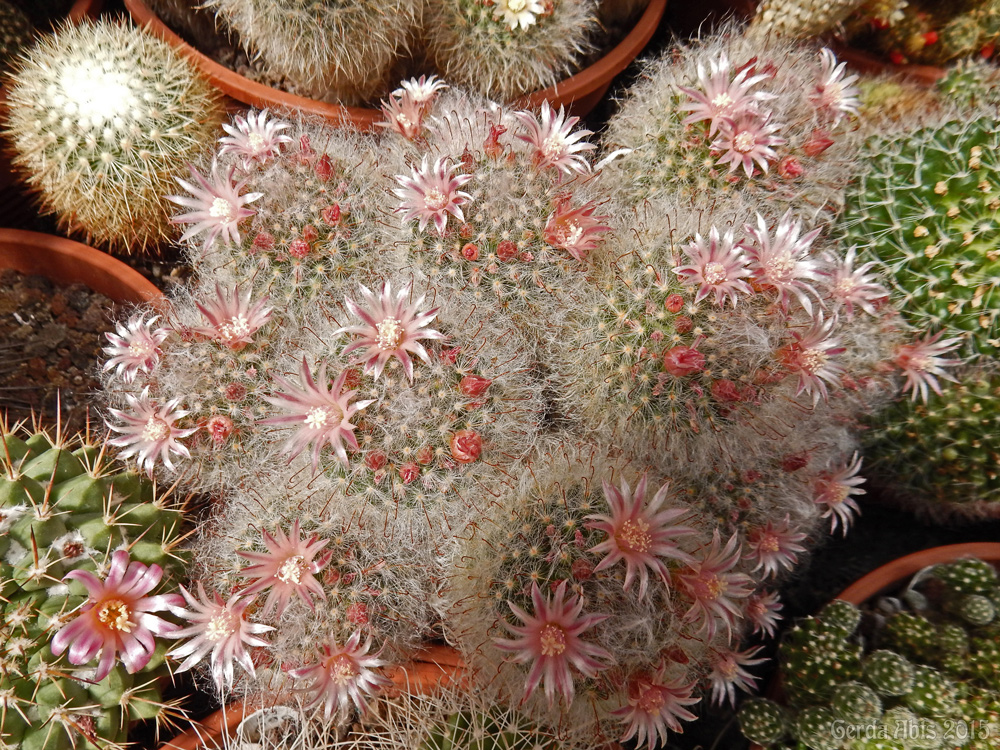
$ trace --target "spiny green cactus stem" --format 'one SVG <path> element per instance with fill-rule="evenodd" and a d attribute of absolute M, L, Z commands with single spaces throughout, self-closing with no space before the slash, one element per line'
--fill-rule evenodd
<path fill-rule="evenodd" d="M 786 735 L 788 728 L 788 718 L 785 711 L 781 705 L 769 699 L 753 697 L 744 701 L 740 707 L 738 716 L 741 731 L 748 739 L 758 744 L 767 746 L 779 741 Z"/>
<path fill-rule="evenodd" d="M 913 665 L 906 658 L 891 650 L 883 649 L 874 652 L 867 657 L 864 662 L 864 678 L 879 694 L 887 696 L 897 696 L 905 694 L 912 690 L 913 682 Z"/>
<path fill-rule="evenodd" d="M 973 558 L 970 558 L 938 566 L 934 571 L 935 577 L 943 582 L 951 591 L 961 594 L 987 594 L 996 589 L 1000 579 L 995 568 L 987 562 Z"/>
<path fill-rule="evenodd" d="M 216 93 L 171 46 L 148 33 L 120 23 L 105 21 L 63 26 L 27 52 L 9 92 L 10 112 L 6 132 L 17 152 L 13 163 L 23 171 L 28 185 L 38 193 L 44 211 L 55 214 L 64 230 L 80 232 L 91 242 L 121 250 L 153 248 L 169 234 L 164 196 L 171 191 L 173 179 L 210 143 L 223 114 Z"/>
<path fill-rule="evenodd" d="M 2 747 L 24 750 L 60 750 L 124 746 L 130 722 L 145 718 L 168 724 L 179 715 L 175 705 L 162 698 L 161 687 L 169 672 L 164 660 L 168 645 L 161 641 L 145 666 L 131 674 L 120 663 L 97 682 L 91 665 L 73 666 L 65 655 L 54 656 L 52 643 L 55 633 L 75 619 L 78 607 L 87 601 L 88 590 L 77 580 L 65 580 L 70 571 L 88 571 L 104 578 L 113 551 L 126 549 L 131 559 L 176 574 L 183 563 L 179 549 L 181 508 L 142 476 L 114 468 L 101 445 L 81 436 L 66 440 L 63 436 L 0 423 L 0 643 L 0 735 Z"/>

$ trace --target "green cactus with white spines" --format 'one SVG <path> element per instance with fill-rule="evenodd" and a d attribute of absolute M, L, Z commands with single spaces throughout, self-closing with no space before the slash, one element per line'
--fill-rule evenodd
<path fill-rule="evenodd" d="M 87 600 L 87 592 L 78 581 L 62 582 L 71 570 L 91 571 L 103 576 L 113 551 L 128 548 L 130 559 L 165 569 L 171 577 L 178 573 L 183 559 L 178 549 L 182 509 L 165 495 L 157 493 L 148 478 L 114 468 L 101 445 L 80 437 L 65 441 L 60 435 L 0 424 L 0 569 L 0 665 L 0 745 L 23 750 L 68 750 L 72 748 L 103 748 L 124 745 L 129 723 L 141 718 L 169 724 L 179 713 L 161 694 L 162 681 L 169 673 L 164 658 L 168 643 L 160 641 L 149 663 L 133 674 L 116 665 L 107 677 L 95 683 L 90 665 L 74 668 L 64 656 L 54 657 L 51 644 L 54 633 L 74 619 L 76 609 Z M 173 585 L 168 578 L 161 588 Z"/>
<path fill-rule="evenodd" d="M 32 42 L 34 35 L 34 29 L 29 18 L 17 7 L 8 2 L 0 2 L 0 72 L 5 72 L 10 69 L 19 53 Z"/>
<path fill-rule="evenodd" d="M 446 78 L 493 99 L 506 102 L 533 91 L 551 86 L 568 74 L 590 48 L 590 38 L 598 28 L 596 16 L 597 3 L 593 0 L 473 0 L 431 0 L 426 6 L 424 32 L 428 56 Z"/>
<path fill-rule="evenodd" d="M 864 680 L 875 689 L 877 693 L 886 696 L 897 696 L 905 694 L 912 690 L 913 682 L 913 665 L 904 657 L 894 651 L 886 649 L 880 649 L 867 656 L 863 662 Z"/>
<path fill-rule="evenodd" d="M 378 94 L 387 83 L 390 71 L 398 55 L 405 51 L 420 19 L 423 4 L 410 0 L 357 0 L 353 2 L 309 2 L 305 0 L 208 0 L 202 6 L 215 12 L 218 21 L 234 31 L 249 54 L 259 58 L 268 74 L 287 81 L 296 92 L 313 98 L 338 100 L 346 104 L 358 104 Z"/>
<path fill-rule="evenodd" d="M 995 106 L 1000 103 L 1000 93 L 997 88 L 998 77 L 998 67 L 993 63 L 974 58 L 957 61 L 936 84 L 937 89 L 942 96 L 963 107 L 975 107 L 985 105 Z"/>
<path fill-rule="evenodd" d="M 766 746 L 770 745 L 780 740 L 787 734 L 789 721 L 786 709 L 774 701 L 766 698 L 753 697 L 747 699 L 741 704 L 738 715 L 741 732 L 752 742 Z"/>
<path fill-rule="evenodd" d="M 150 33 L 111 21 L 64 26 L 35 45 L 23 59 L 9 91 L 10 111 L 6 132 L 15 150 L 14 164 L 24 172 L 27 185 L 38 193 L 44 212 L 55 213 L 62 228 L 83 234 L 89 241 L 123 251 L 152 248 L 173 233 L 168 229 L 165 194 L 170 192 L 174 174 L 182 174 L 187 163 L 196 160 L 223 117 L 217 94 L 169 44 L 153 37 Z"/>

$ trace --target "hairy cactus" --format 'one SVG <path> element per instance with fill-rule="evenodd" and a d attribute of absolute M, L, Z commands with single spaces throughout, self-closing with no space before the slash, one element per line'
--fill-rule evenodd
<path fill-rule="evenodd" d="M 596 18 L 597 4 L 594 0 L 501 0 L 492 3 L 480 0 L 432 0 L 427 4 L 425 23 L 427 55 L 446 78 L 504 103 L 527 93 L 553 85 L 571 71 L 590 47 L 590 37 L 597 28 Z"/>
<path fill-rule="evenodd" d="M 172 47 L 146 32 L 109 21 L 63 27 L 34 47 L 24 60 L 9 93 L 11 113 L 6 131 L 16 151 L 14 164 L 24 170 L 28 185 L 39 194 L 43 210 L 56 214 L 63 228 L 83 233 L 90 241 L 122 250 L 153 247 L 168 234 L 164 197 L 175 173 L 181 172 L 187 162 L 195 160 L 219 123 L 223 112 L 213 91 Z"/>
<path fill-rule="evenodd" d="M 215 11 L 217 18 L 236 33 L 249 54 L 258 56 L 270 74 L 287 80 L 299 93 L 316 98 L 339 100 L 347 104 L 360 103 L 376 94 L 386 85 L 389 72 L 398 55 L 404 51 L 420 17 L 421 4 L 412 0 L 359 0 L 349 3 L 304 3 L 299 0 L 208 0 L 202 6 Z"/>
<path fill-rule="evenodd" d="M 178 711 L 161 697 L 162 680 L 168 673 L 164 660 L 167 645 L 160 640 L 153 649 L 153 634 L 164 635 L 176 626 L 152 614 L 179 595 L 145 596 L 154 588 L 170 590 L 166 580 L 158 586 L 165 568 L 173 578 L 180 566 L 180 508 L 142 477 L 113 468 L 101 445 L 80 436 L 67 440 L 59 435 L 0 424 L 0 635 L 5 647 L 0 654 L 0 730 L 5 748 L 65 750 L 85 744 L 101 746 L 124 746 L 129 723 L 142 718 L 169 723 Z M 142 573 L 149 586 L 121 585 L 123 574 L 133 581 Z M 101 655 L 95 672 L 93 661 Z"/>
<path fill-rule="evenodd" d="M 750 33 L 774 34 L 794 38 L 806 38 L 820 36 L 834 27 L 850 15 L 855 9 L 864 4 L 866 0 L 765 0 L 758 7 L 756 13 L 751 22 Z"/>
<path fill-rule="evenodd" d="M 442 95 L 421 124 L 397 142 L 399 212 L 403 214 L 399 234 L 393 243 L 398 249 L 397 264 L 444 287 L 464 291 L 485 304 L 502 309 L 526 331 L 539 336 L 538 319 L 546 320 L 546 330 L 558 330 L 562 320 L 580 297 L 587 277 L 601 262 L 603 239 L 609 228 L 600 196 L 606 193 L 593 175 L 590 152 L 596 148 L 585 139 L 593 133 L 575 126 L 577 119 L 543 104 L 540 115 L 526 111 L 504 111 L 487 102 L 464 95 L 456 96 Z M 445 209 L 428 199 L 439 189 Z"/>
<path fill-rule="evenodd" d="M 10 70 L 21 50 L 30 44 L 34 36 L 34 28 L 29 18 L 18 8 L 8 2 L 1 2 L 0 7 L 0 71 L 5 73 Z"/>
<path fill-rule="evenodd" d="M 645 77 L 609 122 L 605 143 L 608 149 L 631 149 L 606 167 L 605 178 L 633 204 L 663 194 L 715 199 L 722 195 L 748 194 L 780 211 L 790 208 L 804 214 L 833 213 L 841 206 L 843 189 L 851 177 L 859 143 L 849 123 L 858 111 L 860 91 L 828 49 L 818 53 L 779 39 L 744 37 L 731 29 L 674 50 L 648 67 Z"/>

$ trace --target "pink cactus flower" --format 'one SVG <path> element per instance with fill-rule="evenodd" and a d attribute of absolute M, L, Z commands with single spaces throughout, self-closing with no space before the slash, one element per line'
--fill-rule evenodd
<path fill-rule="evenodd" d="M 859 79 L 858 75 L 845 76 L 846 62 L 837 63 L 834 52 L 824 47 L 821 51 L 821 64 L 822 68 L 819 80 L 809 98 L 818 111 L 834 124 L 847 115 L 857 116 L 861 105 L 861 90 L 853 84 Z"/>
<path fill-rule="evenodd" d="M 256 579 L 240 594 L 249 598 L 270 588 L 263 610 L 265 616 L 274 611 L 280 616 L 284 611 L 292 595 L 296 595 L 313 609 L 313 597 L 325 599 L 325 593 L 314 575 L 328 564 L 332 556 L 331 550 L 316 556 L 330 541 L 313 535 L 308 541 L 301 538 L 300 525 L 297 518 L 289 535 L 279 528 L 272 534 L 265 530 L 261 535 L 268 552 L 249 552 L 239 551 L 238 554 L 254 564 L 241 570 L 240 575 L 249 579 Z"/>
<path fill-rule="evenodd" d="M 449 214 L 459 222 L 465 221 L 461 206 L 472 199 L 470 195 L 458 189 L 473 179 L 472 175 L 461 174 L 453 175 L 454 166 L 445 158 L 438 158 L 431 167 L 425 155 L 419 169 L 413 171 L 411 176 L 396 175 L 396 180 L 402 186 L 392 191 L 402 201 L 396 212 L 403 214 L 402 220 L 406 222 L 417 218 L 419 230 L 423 231 L 429 222 L 433 221 L 438 234 L 444 236 Z"/>
<path fill-rule="evenodd" d="M 609 216 L 593 216 L 598 206 L 591 201 L 578 208 L 569 208 L 568 203 L 561 201 L 553 214 L 549 216 L 543 231 L 543 237 L 546 243 L 558 249 L 566 250 L 575 259 L 585 261 L 589 253 L 600 245 L 602 235 L 611 228 L 603 223 Z"/>
<path fill-rule="evenodd" d="M 387 100 L 382 102 L 381 109 L 385 120 L 375 124 L 379 127 L 385 128 L 397 133 L 408 140 L 414 140 L 422 134 L 422 126 L 425 109 L 424 105 L 419 102 L 407 91 L 401 91 L 400 93 L 394 92 Z"/>
<path fill-rule="evenodd" d="M 102 350 L 110 356 L 104 367 L 104 371 L 115 369 L 115 375 L 127 383 L 132 383 L 140 370 L 148 375 L 159 361 L 162 352 L 160 346 L 170 333 L 170 329 L 163 327 L 152 329 L 159 316 L 155 316 L 146 321 L 143 313 L 131 316 L 126 325 L 120 322 L 116 323 L 116 333 L 104 333 L 111 345 Z"/>
<path fill-rule="evenodd" d="M 137 561 L 131 561 L 127 550 L 118 550 L 113 553 L 107 577 L 103 581 L 91 572 L 79 569 L 70 571 L 64 578 L 78 581 L 87 589 L 88 598 L 79 609 L 76 616 L 56 633 L 52 640 L 52 653 L 57 657 L 69 648 L 68 661 L 75 665 L 84 665 L 100 653 L 100 657 L 94 681 L 101 682 L 110 672 L 120 658 L 129 674 L 137 672 L 148 664 L 156 647 L 154 636 L 169 636 L 179 627 L 153 614 L 183 606 L 184 600 L 179 594 L 148 595 L 161 581 L 163 570 L 158 564 L 149 566 Z"/>
<path fill-rule="evenodd" d="M 723 152 L 717 163 L 721 165 L 729 164 L 729 172 L 733 173 L 742 166 L 747 177 L 752 177 L 755 162 L 764 174 L 768 173 L 770 162 L 777 161 L 778 156 L 773 147 L 783 145 L 787 140 L 774 134 L 785 125 L 770 122 L 770 115 L 762 116 L 752 112 L 744 112 L 731 119 L 725 118 L 721 122 L 719 135 L 710 148 Z"/>
<path fill-rule="evenodd" d="M 783 521 L 777 524 L 771 519 L 764 526 L 750 529 L 747 535 L 749 549 L 745 557 L 751 562 L 756 562 L 754 571 L 763 568 L 762 578 L 777 576 L 784 569 L 791 570 L 797 562 L 799 553 L 805 552 L 805 548 L 800 543 L 809 535 L 791 530 L 790 517 L 787 513 Z"/>
<path fill-rule="evenodd" d="M 953 382 L 957 382 L 943 367 L 958 365 L 963 360 L 945 358 L 941 356 L 957 349 L 963 343 L 959 337 L 940 340 L 944 330 L 932 334 L 927 334 L 920 340 L 901 346 L 897 349 L 894 364 L 901 369 L 906 378 L 902 393 L 911 392 L 911 402 L 916 400 L 918 395 L 926 405 L 929 396 L 928 389 L 932 390 L 940 396 L 942 392 L 937 378 Z"/>
<path fill-rule="evenodd" d="M 751 297 L 753 290 L 744 279 L 751 276 L 742 247 L 734 243 L 733 231 L 728 231 L 720 237 L 718 229 L 713 226 L 709 232 L 708 241 L 696 232 L 694 241 L 681 248 L 691 263 L 671 270 L 685 281 L 700 284 L 695 299 L 696 304 L 713 292 L 718 306 L 723 307 L 728 298 L 736 307 L 740 293 Z"/>
<path fill-rule="evenodd" d="M 241 299 L 238 286 L 231 290 L 225 291 L 216 283 L 216 299 L 203 304 L 196 303 L 198 308 L 209 322 L 210 326 L 193 329 L 198 333 L 227 346 L 232 349 L 238 350 L 253 342 L 253 335 L 270 320 L 272 309 L 265 306 L 268 300 L 266 297 L 251 306 L 251 291 Z"/>
<path fill-rule="evenodd" d="M 309 707 L 323 706 L 326 719 L 332 719 L 335 708 L 344 716 L 353 706 L 363 713 L 367 711 L 368 705 L 366 695 L 373 695 L 380 689 L 391 684 L 391 680 L 374 671 L 388 663 L 374 655 L 368 654 L 372 641 L 371 635 L 361 645 L 361 630 L 356 630 L 342 647 L 333 640 L 320 646 L 320 660 L 316 663 L 288 671 L 295 680 L 311 680 L 310 684 L 301 690 L 313 694 Z"/>
<path fill-rule="evenodd" d="M 868 272 L 877 265 L 875 261 L 870 261 L 855 269 L 856 248 L 852 246 L 847 252 L 845 258 L 840 261 L 834 258 L 827 257 L 830 268 L 820 272 L 829 291 L 829 298 L 845 309 L 849 318 L 853 316 L 855 305 L 870 315 L 876 315 L 875 303 L 886 299 L 889 293 L 883 286 L 877 283 L 875 275 Z"/>
<path fill-rule="evenodd" d="M 658 575 L 665 585 L 669 585 L 670 572 L 663 561 L 663 557 L 692 564 L 693 558 L 678 547 L 673 539 L 696 533 L 692 528 L 673 524 L 688 511 L 682 508 L 660 510 L 669 495 L 669 482 L 665 482 L 657 491 L 647 506 L 644 501 L 647 489 L 648 475 L 644 473 L 633 492 L 626 481 L 622 478 L 620 490 L 605 480 L 602 484 L 611 515 L 588 515 L 586 527 L 607 533 L 608 538 L 589 550 L 594 555 L 606 555 L 594 569 L 595 573 L 612 567 L 622 560 L 626 566 L 623 588 L 627 592 L 638 573 L 639 579 L 639 599 L 644 598 L 648 584 L 650 571 Z"/>
<path fill-rule="evenodd" d="M 406 304 L 412 290 L 412 284 L 405 285 L 394 297 L 390 283 L 386 281 L 378 297 L 364 285 L 359 285 L 365 306 L 359 305 L 345 296 L 345 306 L 350 313 L 361 320 L 363 325 L 343 327 L 335 331 L 333 335 L 348 334 L 361 337 L 343 349 L 344 356 L 361 349 L 360 355 L 353 360 L 352 364 L 364 363 L 364 372 L 378 378 L 389 360 L 394 357 L 401 363 L 408 380 L 413 381 L 413 363 L 411 353 L 429 364 L 430 356 L 419 340 L 443 340 L 445 335 L 426 326 L 436 317 L 439 308 L 421 311 L 425 296 L 421 296 L 414 302 Z"/>
<path fill-rule="evenodd" d="M 757 227 L 747 224 L 743 228 L 754 239 L 754 244 L 747 247 L 754 279 L 760 284 L 774 288 L 778 293 L 782 308 L 786 313 L 793 294 L 807 312 L 812 313 L 812 304 L 809 296 L 818 294 L 812 284 L 820 278 L 819 263 L 808 256 L 812 243 L 821 232 L 819 227 L 800 237 L 801 221 L 793 221 L 790 209 L 780 220 L 772 236 L 762 215 L 757 215 Z"/>
<path fill-rule="evenodd" d="M 289 127 L 288 123 L 275 119 L 268 120 L 268 109 L 256 112 L 250 112 L 248 116 L 237 115 L 234 119 L 235 126 L 223 123 L 222 128 L 228 135 L 218 140 L 222 145 L 219 151 L 219 155 L 234 154 L 242 160 L 243 170 L 249 170 L 254 164 L 263 165 L 270 159 L 279 155 L 283 144 L 292 142 L 292 138 L 279 132 Z"/>
<path fill-rule="evenodd" d="M 717 651 L 711 659 L 711 671 L 708 678 L 711 685 L 713 703 L 721 706 L 727 702 L 734 708 L 736 704 L 735 691 L 740 690 L 751 692 L 756 691 L 757 679 L 744 668 L 768 662 L 767 658 L 753 658 L 763 647 L 757 646 L 745 651 L 739 651 L 728 649 Z"/>
<path fill-rule="evenodd" d="M 578 116 L 566 117 L 563 106 L 556 112 L 545 101 L 540 110 L 541 121 L 537 120 L 533 113 L 526 111 L 515 112 L 515 116 L 528 132 L 518 135 L 519 139 L 528 143 L 532 148 L 532 158 L 535 165 L 542 169 L 554 168 L 565 174 L 590 172 L 590 165 L 583 153 L 596 149 L 595 145 L 583 140 L 594 132 L 582 128 L 574 132 L 573 128 L 579 120 Z"/>
<path fill-rule="evenodd" d="M 537 582 L 533 582 L 531 593 L 535 614 L 530 615 L 512 602 L 508 602 L 513 614 L 523 622 L 523 626 L 514 626 L 501 619 L 502 626 L 519 637 L 515 639 L 493 639 L 497 649 L 514 653 L 511 659 L 517 663 L 530 663 L 531 667 L 526 683 L 523 701 L 527 701 L 541 682 L 549 704 L 553 705 L 557 691 L 567 703 L 571 703 L 575 692 L 571 665 L 586 677 L 592 677 L 608 666 L 599 660 L 612 661 L 613 657 L 606 650 L 595 644 L 584 642 L 580 636 L 587 630 L 606 619 L 608 615 L 590 614 L 582 615 L 584 603 L 577 594 L 566 598 L 567 581 L 560 583 L 551 597 L 543 598 Z"/>
<path fill-rule="evenodd" d="M 846 536 L 855 515 L 860 513 L 860 508 L 852 496 L 867 494 L 860 486 L 867 480 L 857 475 L 863 461 L 856 451 L 850 463 L 840 468 L 823 473 L 817 478 L 814 488 L 814 502 L 825 509 L 820 518 L 831 518 L 831 533 L 835 533 L 839 525 L 842 535 Z"/>
<path fill-rule="evenodd" d="M 197 427 L 184 429 L 175 426 L 176 422 L 190 413 L 179 408 L 180 398 L 175 398 L 159 405 L 149 397 L 149 389 L 147 385 L 138 398 L 130 394 L 125 395 L 131 411 L 109 409 L 112 415 L 126 424 L 120 425 L 108 423 L 108 428 L 123 434 L 109 441 L 110 445 L 126 449 L 120 454 L 124 459 L 136 454 L 138 466 L 151 475 L 157 461 L 161 462 L 173 472 L 176 468 L 171 460 L 172 453 L 190 459 L 189 449 L 178 441 L 197 431 Z"/>
<path fill-rule="evenodd" d="M 840 343 L 840 339 L 832 334 L 837 322 L 835 315 L 826 321 L 819 312 L 806 332 L 790 331 L 794 341 L 779 350 L 778 355 L 785 368 L 790 372 L 798 376 L 796 396 L 805 393 L 813 397 L 813 405 L 817 404 L 821 396 L 825 401 L 828 397 L 827 384 L 839 385 L 841 376 L 844 372 L 843 368 L 832 359 L 847 350 Z"/>
<path fill-rule="evenodd" d="M 692 112 L 683 120 L 682 125 L 689 125 L 706 120 L 710 121 L 709 136 L 713 136 L 726 118 L 734 118 L 747 111 L 754 111 L 758 102 L 774 99 L 775 95 L 761 91 L 751 93 L 750 88 L 770 77 L 764 74 L 751 75 L 752 67 L 746 66 L 731 79 L 730 64 L 727 57 L 723 52 L 717 60 L 711 62 L 707 74 L 703 64 L 699 63 L 697 69 L 701 90 L 687 87 L 677 87 L 694 101 L 679 106 L 679 110 Z"/>
<path fill-rule="evenodd" d="M 692 605 L 683 617 L 687 622 L 701 621 L 700 632 L 704 632 L 710 641 L 717 632 L 717 621 L 721 621 L 730 637 L 735 623 L 742 615 L 735 600 L 748 598 L 753 592 L 753 580 L 746 574 L 731 571 L 740 562 L 741 554 L 737 534 L 733 534 L 722 550 L 719 529 L 714 529 L 712 545 L 703 558 L 692 563 L 689 570 L 678 575 L 681 590 L 692 600 Z"/>
<path fill-rule="evenodd" d="M 659 739 L 659 746 L 667 746 L 667 728 L 677 733 L 684 733 L 679 720 L 694 721 L 697 717 L 686 707 L 698 704 L 701 698 L 691 696 L 695 687 L 695 682 L 685 684 L 681 676 L 668 680 L 664 674 L 666 665 L 661 665 L 654 675 L 640 675 L 630 680 L 628 705 L 610 712 L 613 717 L 627 724 L 626 732 L 619 740 L 623 743 L 634 738 L 636 747 L 640 748 L 645 744 L 648 750 L 654 750 Z"/>
<path fill-rule="evenodd" d="M 255 214 L 254 210 L 246 208 L 246 204 L 251 203 L 262 197 L 263 193 L 256 192 L 240 195 L 239 191 L 243 188 L 245 181 L 234 185 L 232 181 L 235 170 L 234 165 L 225 178 L 219 175 L 217 162 L 212 163 L 212 182 L 207 181 L 192 165 L 190 170 L 198 186 L 175 177 L 180 185 L 194 196 L 165 196 L 169 201 L 195 210 L 169 219 L 172 224 L 193 224 L 181 237 L 182 242 L 201 233 L 206 233 L 204 249 L 208 251 L 220 234 L 227 243 L 240 243 L 238 227 L 239 222 Z"/>
<path fill-rule="evenodd" d="M 303 358 L 300 374 L 301 388 L 295 386 L 279 375 L 272 375 L 274 382 L 284 390 L 273 395 L 264 397 L 269 403 L 291 413 L 284 415 L 260 420 L 259 424 L 288 425 L 298 425 L 299 429 L 290 437 L 282 449 L 282 453 L 289 453 L 289 462 L 307 447 L 312 446 L 312 470 L 317 471 L 321 449 L 329 444 L 343 465 L 348 465 L 348 459 L 344 443 L 357 450 L 358 445 L 354 432 L 357 426 L 349 421 L 359 411 L 371 404 L 372 400 L 350 403 L 357 390 L 346 391 L 345 385 L 349 370 L 345 369 L 330 385 L 327 375 L 327 364 L 324 360 L 320 367 L 318 377 L 314 380 L 307 361 Z"/>
<path fill-rule="evenodd" d="M 450 87 L 435 75 L 428 76 L 422 75 L 418 78 L 413 78 L 401 81 L 400 88 L 393 91 L 392 95 L 401 97 L 408 95 L 413 101 L 426 109 L 436 96 L 438 92 Z"/>
<path fill-rule="evenodd" d="M 778 594 L 772 591 L 764 591 L 753 594 L 747 601 L 745 611 L 745 617 L 753 627 L 752 634 L 765 633 L 768 637 L 773 637 L 782 618 L 780 612 L 783 607 L 779 600 Z"/>
<path fill-rule="evenodd" d="M 197 665 L 210 654 L 211 672 L 217 688 L 222 691 L 224 687 L 232 688 L 234 675 L 233 663 L 237 663 L 252 676 L 256 675 L 254 665 L 245 647 L 267 647 L 269 643 L 255 636 L 275 629 L 267 625 L 250 623 L 245 618 L 245 611 L 254 599 L 235 594 L 224 603 L 218 592 L 213 592 L 213 598 L 209 598 L 202 583 L 198 581 L 198 599 L 182 586 L 181 591 L 189 608 L 174 612 L 189 622 L 189 626 L 174 632 L 169 637 L 189 640 L 172 650 L 168 656 L 186 659 L 174 672 L 183 672 Z"/>
<path fill-rule="evenodd" d="M 706 361 L 704 355 L 694 347 L 679 345 L 666 350 L 663 355 L 663 367 L 666 372 L 676 377 L 683 377 L 704 371 Z"/>

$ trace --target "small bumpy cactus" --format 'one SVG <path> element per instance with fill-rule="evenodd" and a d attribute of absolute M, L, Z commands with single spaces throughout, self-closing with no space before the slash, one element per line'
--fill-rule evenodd
<path fill-rule="evenodd" d="M 167 644 L 153 639 L 177 627 L 155 614 L 181 598 L 175 594 L 148 595 L 155 588 L 163 590 L 179 569 L 180 509 L 141 476 L 112 468 L 101 445 L 0 424 L 0 640 L 5 644 L 0 659 L 0 734 L 5 748 L 58 750 L 124 745 L 129 723 L 142 718 L 168 723 L 177 711 L 161 697 L 162 679 L 169 674 L 164 661 Z M 169 571 L 167 580 L 160 584 L 164 569 Z M 101 654 L 95 673 L 93 661 Z M 144 584 L 133 584 L 140 575 Z"/>
<path fill-rule="evenodd" d="M 781 705 L 769 699 L 754 697 L 746 700 L 741 704 L 738 715 L 740 728 L 743 734 L 752 742 L 766 746 L 776 743 L 786 735 L 788 730 L 788 718 L 787 713 Z"/>
<path fill-rule="evenodd" d="M 421 10 L 420 3 L 410 0 L 358 0 L 348 3 L 304 3 L 299 0 L 209 0 L 202 5 L 215 11 L 218 19 L 235 32 L 250 54 L 258 56 L 270 75 L 285 79 L 301 94 L 322 99 L 331 98 L 349 104 L 364 102 L 386 85 L 389 72 L 398 54 L 404 51 L 415 29 Z"/>
<path fill-rule="evenodd" d="M 865 0 L 765 0 L 758 7 L 756 13 L 751 22 L 751 33 L 773 34 L 795 38 L 806 38 L 819 36 L 828 31 L 846 18 L 856 9 L 864 4 Z"/>
<path fill-rule="evenodd" d="M 961 560 L 940 566 L 922 577 L 912 600 L 921 604 L 920 612 L 900 611 L 885 622 L 877 615 L 874 628 L 864 625 L 865 641 L 881 647 L 856 660 L 863 650 L 854 634 L 861 611 L 845 602 L 835 602 L 816 619 L 808 620 L 790 631 L 779 649 L 783 667 L 782 681 L 791 702 L 791 736 L 809 750 L 925 750 L 947 746 L 981 750 L 994 749 L 1000 724 L 1000 683 L 990 662 L 997 654 L 997 632 L 963 619 L 956 611 L 967 596 L 989 599 L 997 592 L 996 573 L 990 565 L 978 560 Z M 782 739 L 775 719 L 770 720 L 769 731 L 753 734 L 754 722 L 744 734 L 763 745 L 773 745 Z M 748 716 L 777 714 L 775 708 L 756 699 L 745 708 Z M 831 628 L 831 619 L 838 621 L 837 612 L 852 614 L 848 620 Z M 897 600 L 889 599 L 878 607 L 900 606 Z M 966 593 L 971 587 L 983 593 Z"/>
<path fill-rule="evenodd" d="M 592 0 L 430 0 L 425 11 L 425 31 L 428 56 L 446 78 L 499 101 L 506 102 L 533 91 L 553 85 L 574 67 L 589 47 L 589 38 L 597 28 L 597 3 Z"/>
<path fill-rule="evenodd" d="M 182 171 L 187 162 L 195 160 L 221 120 L 222 111 L 214 91 L 172 47 L 146 32 L 112 21 L 65 26 L 33 47 L 23 61 L 9 93 L 11 112 L 6 131 L 17 153 L 13 163 L 24 171 L 28 185 L 39 193 L 43 211 L 54 213 L 65 230 L 81 232 L 89 241 L 121 250 L 152 248 L 169 234 L 164 200 L 174 174 Z"/>
<path fill-rule="evenodd" d="M 31 43 L 34 35 L 34 28 L 29 18 L 18 8 L 8 2 L 0 2 L 0 72 L 6 73 L 13 65 L 15 60 L 22 49 Z"/>
<path fill-rule="evenodd" d="M 978 110 L 966 110 L 964 115 L 944 111 L 937 122 L 907 133 L 872 137 L 866 147 L 866 169 L 848 192 L 846 210 L 841 220 L 847 242 L 857 245 L 863 258 L 876 263 L 887 273 L 893 297 L 907 322 L 926 333 L 921 340 L 899 347 L 894 360 L 905 372 L 912 403 L 900 402 L 870 434 L 881 459 L 908 486 L 929 512 L 974 516 L 989 512 L 1000 492 L 996 466 L 998 451 L 996 397 L 1000 383 L 992 361 L 1000 347 L 1000 323 L 998 319 L 1000 263 L 996 247 L 996 224 L 1000 209 L 1000 166 L 996 158 L 996 117 Z M 945 356 L 950 352 L 966 356 L 967 365 L 952 372 L 945 368 L 958 362 Z M 925 403 L 914 403 L 919 394 Z"/>
<path fill-rule="evenodd" d="M 997 86 L 1000 81 L 1000 71 L 995 64 L 974 58 L 958 61 L 947 69 L 946 73 L 937 83 L 937 88 L 944 97 L 964 107 L 973 107 L 1000 104 L 1000 91 Z"/>
<path fill-rule="evenodd" d="M 610 120 L 605 141 L 609 149 L 632 150 L 606 167 L 605 177 L 634 204 L 650 197 L 667 194 L 701 198 L 740 193 L 752 195 L 780 210 L 790 208 L 798 212 L 836 211 L 842 202 L 842 192 L 852 172 L 859 141 L 849 123 L 858 111 L 860 91 L 828 49 L 818 53 L 779 39 L 745 37 L 731 30 L 678 49 L 650 65 L 644 82 L 636 86 L 617 114 Z"/>

